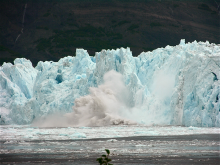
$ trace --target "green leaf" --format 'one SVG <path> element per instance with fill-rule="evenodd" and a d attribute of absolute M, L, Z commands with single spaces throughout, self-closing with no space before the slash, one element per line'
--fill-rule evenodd
<path fill-rule="evenodd" d="M 95 160 L 98 161 L 100 164 L 101 165 L 103 162 L 102 158 L 99 158 Z"/>
<path fill-rule="evenodd" d="M 107 164 L 110 165 L 114 165 L 112 164 Z"/>
<path fill-rule="evenodd" d="M 105 149 L 106 152 L 109 156 L 110 152 L 108 149 Z"/>
<path fill-rule="evenodd" d="M 102 155 L 102 157 L 106 157 L 106 155 Z"/>
<path fill-rule="evenodd" d="M 107 162 L 110 162 L 111 160 L 112 159 L 108 159 Z"/>

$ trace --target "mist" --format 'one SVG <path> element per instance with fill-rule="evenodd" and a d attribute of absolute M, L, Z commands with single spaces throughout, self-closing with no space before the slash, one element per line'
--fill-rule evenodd
<path fill-rule="evenodd" d="M 129 92 L 124 83 L 121 74 L 113 70 L 106 73 L 103 78 L 103 84 L 97 87 L 98 88 L 92 87 L 89 90 L 90 94 L 76 99 L 75 100 L 73 108 L 73 112 L 69 113 L 63 115 L 57 114 L 50 115 L 44 118 L 37 119 L 33 121 L 33 126 L 48 127 L 56 127 L 61 126 L 59 127 L 68 126 L 104 126 L 108 125 L 129 124 L 136 124 L 136 122 L 132 120 L 126 118 L 124 111 L 129 111 L 129 107 L 127 106 L 128 100 L 128 96 Z"/>
<path fill-rule="evenodd" d="M 157 73 L 153 78 L 153 83 L 150 87 L 150 95 L 146 96 L 142 93 L 145 91 L 137 91 L 135 94 L 137 98 L 143 99 L 142 104 L 136 104 L 132 108 L 129 103 L 132 100 L 129 100 L 131 93 L 125 85 L 123 81 L 123 76 L 119 73 L 113 70 L 111 70 L 104 75 L 103 79 L 103 83 L 97 87 L 90 87 L 89 91 L 89 95 L 83 96 L 74 100 L 73 112 L 64 114 L 56 114 L 50 115 L 46 117 L 34 120 L 33 123 L 34 126 L 47 127 L 58 127 L 73 126 L 77 127 L 82 126 L 102 126 L 124 124 L 130 124 L 165 125 L 169 124 L 171 116 L 169 115 L 165 115 L 169 109 L 169 105 L 165 101 L 171 97 L 174 86 L 174 76 L 167 74 L 163 72 Z"/>

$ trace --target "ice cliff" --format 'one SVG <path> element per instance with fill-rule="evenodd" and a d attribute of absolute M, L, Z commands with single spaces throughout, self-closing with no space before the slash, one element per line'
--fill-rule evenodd
<path fill-rule="evenodd" d="M 75 58 L 70 56 L 61 59 L 57 62 L 48 61 L 44 62 L 40 61 L 35 68 L 29 60 L 23 58 L 15 59 L 14 64 L 8 63 L 4 63 L 0 68 L 0 124 L 30 124 L 35 119 L 59 112 L 63 114 L 71 114 L 76 117 L 71 120 L 80 120 L 87 113 L 93 113 L 84 120 L 92 119 L 94 124 L 98 119 L 103 118 L 100 123 L 109 119 L 108 124 L 120 124 L 120 118 L 134 121 L 138 123 L 166 125 L 176 125 L 210 127 L 220 127 L 220 45 L 214 44 L 208 42 L 199 42 L 185 43 L 185 40 L 181 40 L 180 44 L 176 46 L 167 46 L 164 48 L 159 48 L 151 52 L 143 52 L 137 57 L 133 57 L 130 49 L 104 50 L 96 53 L 94 57 L 90 56 L 85 49 L 77 49 Z M 106 109 L 105 113 L 101 113 L 102 109 Z M 112 120 L 116 113 L 116 120 Z M 120 110 L 115 112 L 118 106 Z M 92 111 L 87 109 L 93 107 Z M 113 77 L 118 77 L 116 81 Z"/>

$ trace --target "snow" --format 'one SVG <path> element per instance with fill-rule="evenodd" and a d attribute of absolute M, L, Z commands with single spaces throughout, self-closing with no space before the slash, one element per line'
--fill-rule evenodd
<path fill-rule="evenodd" d="M 185 40 L 181 40 L 180 44 L 176 46 L 167 46 L 164 48 L 159 48 L 151 52 L 143 52 L 137 57 L 133 57 L 130 49 L 103 50 L 96 53 L 94 57 L 89 56 L 86 50 L 80 49 L 76 49 L 76 57 L 67 56 L 61 59 L 57 62 L 47 61 L 41 62 L 34 68 L 29 60 L 23 58 L 15 59 L 14 64 L 8 63 L 4 63 L 0 68 L 0 124 L 27 124 L 34 123 L 38 126 L 52 126 L 56 127 L 71 126 L 98 126 L 124 124 L 135 124 L 139 123 L 149 125 L 178 125 L 200 127 L 220 127 L 220 79 L 220 45 L 207 42 L 199 42 L 185 43 Z M 87 137 L 87 135 L 74 133 L 71 137 Z M 145 133 L 141 130 L 135 132 L 138 135 Z M 158 134 L 154 132 L 149 132 L 152 134 Z"/>

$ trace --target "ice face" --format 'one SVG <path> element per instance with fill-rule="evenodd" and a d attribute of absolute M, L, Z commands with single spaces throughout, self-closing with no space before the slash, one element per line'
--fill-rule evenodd
<path fill-rule="evenodd" d="M 25 59 L 16 59 L 13 66 L 11 63 L 5 63 L 0 68 L 0 120 L 1 124 L 29 124 L 35 119 L 42 119 L 47 120 L 47 116 L 56 114 L 63 123 L 81 126 L 127 123 L 143 123 L 149 125 L 155 124 L 160 125 L 176 125 L 210 127 L 220 127 L 220 79 L 220 45 L 212 44 L 208 42 L 199 42 L 185 43 L 185 40 L 181 40 L 180 44 L 174 47 L 170 46 L 157 49 L 151 52 L 143 52 L 137 57 L 133 57 L 130 49 L 104 50 L 95 54 L 95 57 L 90 57 L 86 50 L 80 49 L 76 49 L 76 57 L 66 57 L 61 59 L 57 62 L 39 62 L 37 66 L 33 68 L 31 62 Z"/>
<path fill-rule="evenodd" d="M 36 79 L 37 71 L 36 69 L 32 67 L 32 63 L 28 60 L 27 60 L 23 58 L 19 59 L 15 59 L 14 64 L 6 63 L 3 64 L 0 69 L 0 98 L 1 120 L 1 124 L 14 123 L 22 124 L 26 124 L 32 122 L 35 108 L 33 107 L 37 104 L 33 100 L 33 87 Z"/>

